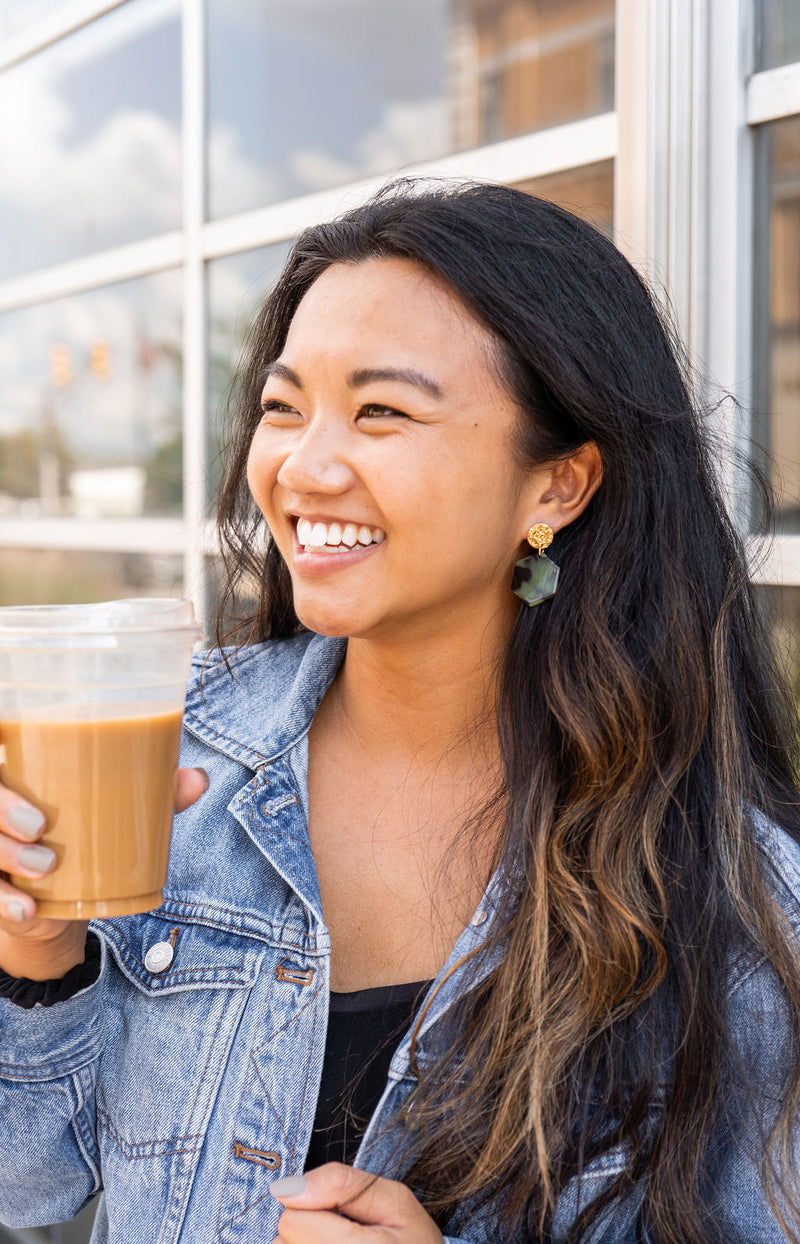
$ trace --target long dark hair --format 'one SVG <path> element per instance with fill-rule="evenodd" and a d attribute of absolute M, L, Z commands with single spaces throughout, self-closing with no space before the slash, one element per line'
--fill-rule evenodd
<path fill-rule="evenodd" d="M 532 609 L 522 604 L 503 661 L 497 723 L 503 760 L 504 830 L 496 858 L 508 881 L 489 942 L 498 963 L 462 1003 L 459 1028 L 437 1066 L 421 1074 L 406 1125 L 407 1179 L 442 1225 L 458 1217 L 458 1207 L 494 1200 L 508 1241 L 550 1233 L 558 1197 L 592 1160 L 615 1149 L 623 1155 L 597 1198 L 579 1212 L 568 1238 L 584 1239 L 613 1205 L 633 1195 L 641 1225 L 655 1244 L 700 1244 L 718 1237 L 709 1207 L 718 1132 L 732 1101 L 750 1097 L 761 1124 L 764 1188 L 785 1229 L 800 1232 L 787 1154 L 800 1099 L 800 972 L 755 826 L 761 813 L 800 841 L 797 728 L 748 579 L 743 550 L 727 512 L 704 427 L 665 325 L 639 275 L 603 235 L 561 208 L 505 186 L 394 186 L 339 219 L 304 231 L 255 323 L 239 384 L 219 517 L 228 570 L 227 600 L 249 582 L 259 595 L 240 635 L 249 641 L 289 635 L 298 629 L 287 567 L 264 535 L 244 478 L 248 447 L 258 419 L 262 368 L 279 355 L 300 298 L 329 264 L 405 256 L 443 278 L 495 340 L 501 373 L 520 410 L 518 453 L 528 463 L 550 462 L 594 440 L 603 458 L 603 483 L 582 516 L 559 534 L 552 552 L 562 576 L 555 599 Z M 770 1096 L 743 1067 L 741 1049 L 724 1016 L 733 963 L 742 954 L 765 962 L 788 1017 L 783 1085 Z"/>

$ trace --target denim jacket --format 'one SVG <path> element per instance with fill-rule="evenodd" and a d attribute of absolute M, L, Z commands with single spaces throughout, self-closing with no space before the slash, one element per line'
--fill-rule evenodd
<path fill-rule="evenodd" d="M 209 791 L 196 805 L 175 818 L 165 902 L 151 913 L 92 923 L 102 945 L 102 970 L 97 982 L 66 1001 L 26 1010 L 0 998 L 0 1221 L 16 1227 L 70 1219 L 103 1188 L 92 1244 L 212 1244 L 265 1244 L 273 1239 L 281 1208 L 267 1193 L 271 1178 L 302 1172 L 316 1106 L 327 1024 L 330 947 L 307 830 L 307 730 L 343 656 L 345 642 L 309 635 L 247 648 L 235 659 L 233 677 L 218 658 L 197 658 L 187 694 L 182 764 L 202 766 L 210 775 Z M 782 1241 L 785 1237 L 765 1201 L 757 1175 L 759 1118 L 742 1109 L 737 1126 L 721 1134 L 709 1204 L 710 1218 L 727 1244 Z M 733 976 L 729 1021 L 767 1084 L 779 1074 L 789 1038 L 777 987 L 764 963 L 746 961 Z M 402 1175 L 402 1137 L 392 1123 L 414 1087 L 407 1034 L 394 1054 L 385 1090 L 361 1144 L 356 1165 L 390 1175 Z M 796 932 L 800 931 L 800 850 L 783 832 L 764 825 L 778 895 Z M 624 1165 L 624 1155 L 612 1152 L 591 1164 L 579 1184 L 561 1195 L 553 1239 L 562 1239 L 579 1206 L 588 1203 Z M 633 1195 L 605 1215 L 592 1237 L 594 1244 L 634 1244 L 640 1196 Z M 463 1211 L 451 1223 L 448 1244 L 503 1244 L 489 1217 Z M 465 982 L 455 970 L 437 993 L 419 1036 L 419 1062 Z M 481 943 L 491 924 L 494 881 L 440 975 Z M 173 940 L 173 958 L 166 970 L 148 969 L 148 949 Z"/>

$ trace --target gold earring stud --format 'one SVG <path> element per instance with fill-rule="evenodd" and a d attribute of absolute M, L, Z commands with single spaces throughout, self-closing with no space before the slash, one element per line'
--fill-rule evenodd
<path fill-rule="evenodd" d="M 548 524 L 540 523 L 530 527 L 527 534 L 527 541 L 536 550 L 541 558 L 543 550 L 551 545 L 553 541 L 554 535 L 552 528 Z"/>

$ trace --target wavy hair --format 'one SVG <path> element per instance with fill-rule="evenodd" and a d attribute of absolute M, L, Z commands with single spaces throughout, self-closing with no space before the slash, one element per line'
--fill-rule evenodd
<path fill-rule="evenodd" d="M 748 1102 L 760 1121 L 763 1187 L 785 1231 L 800 1239 L 791 1136 L 800 1106 L 800 960 L 768 875 L 769 859 L 756 831 L 761 815 L 800 839 L 797 718 L 776 665 L 715 471 L 714 454 L 671 335 L 642 279 L 607 239 L 589 225 L 549 202 L 497 185 L 436 186 L 395 183 L 365 205 L 302 233 L 254 325 L 238 384 L 219 517 L 227 568 L 226 605 L 249 579 L 258 585 L 258 601 L 243 620 L 240 640 L 285 636 L 298 630 L 288 570 L 274 544 L 264 545 L 261 518 L 246 488 L 246 458 L 258 419 L 263 367 L 280 354 L 295 309 L 312 282 L 331 264 L 394 256 L 412 259 L 448 283 L 495 341 L 500 372 L 520 411 L 516 451 L 526 464 L 550 463 L 594 440 L 602 454 L 603 483 L 582 516 L 558 534 L 553 554 L 562 569 L 558 595 L 533 610 L 521 604 L 502 662 L 497 723 L 505 774 L 492 799 L 504 812 L 496 862 L 507 882 L 486 948 L 495 966 L 463 999 L 437 1063 L 421 1073 L 404 1126 L 405 1177 L 441 1225 L 458 1221 L 459 1207 L 493 1204 L 507 1241 L 549 1237 L 559 1196 L 603 1154 L 621 1155 L 597 1198 L 580 1206 L 568 1239 L 587 1239 L 613 1207 L 632 1197 L 640 1228 L 654 1244 L 705 1244 L 719 1237 L 712 1205 L 718 1144 L 736 1102 Z M 743 958 L 766 963 L 787 1015 L 783 1085 L 758 1083 L 725 1016 L 733 969 Z"/>

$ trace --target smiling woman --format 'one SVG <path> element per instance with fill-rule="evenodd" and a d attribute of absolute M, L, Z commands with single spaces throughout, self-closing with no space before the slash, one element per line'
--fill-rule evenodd
<path fill-rule="evenodd" d="M 396 185 L 335 221 L 305 231 L 255 320 L 233 403 L 219 518 L 228 567 L 227 598 L 258 583 L 260 595 L 228 645 L 201 656 L 188 689 L 183 763 L 209 774 L 201 800 L 197 773 L 181 777 L 165 904 L 152 914 L 49 929 L 25 896 L 0 881 L 0 1156 L 8 1171 L 0 1202 L 6 1220 L 26 1224 L 74 1212 L 100 1185 L 106 1190 L 93 1239 L 123 1244 L 132 1233 L 182 1244 L 382 1244 L 525 1244 L 529 1241 L 694 1244 L 800 1241 L 800 811 L 796 715 L 771 653 L 714 470 L 715 454 L 647 288 L 605 237 L 560 208 L 504 186 Z M 14 860 L 43 818 L 0 787 L 0 867 Z M 37 982 L 17 978 L 26 953 Z"/>

